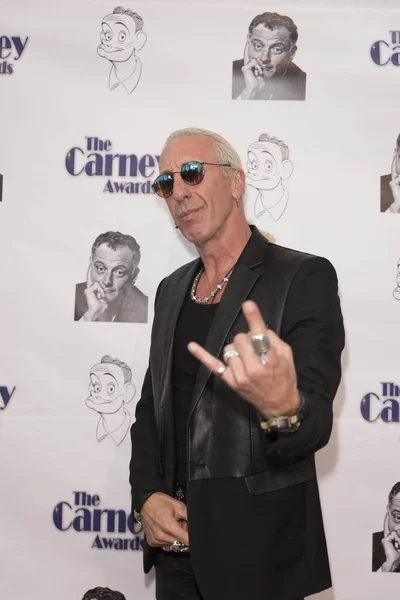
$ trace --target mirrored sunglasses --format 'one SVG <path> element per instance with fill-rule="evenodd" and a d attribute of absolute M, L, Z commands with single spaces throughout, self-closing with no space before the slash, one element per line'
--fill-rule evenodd
<path fill-rule="evenodd" d="M 191 161 L 183 164 L 180 171 L 169 173 L 164 173 L 158 176 L 152 184 L 152 188 L 155 193 L 164 199 L 170 197 L 173 192 L 173 179 L 174 175 L 179 173 L 183 181 L 187 184 L 193 186 L 200 184 L 204 180 L 205 173 L 203 165 L 219 166 L 224 167 L 231 167 L 231 164 L 225 164 L 195 161 Z"/>

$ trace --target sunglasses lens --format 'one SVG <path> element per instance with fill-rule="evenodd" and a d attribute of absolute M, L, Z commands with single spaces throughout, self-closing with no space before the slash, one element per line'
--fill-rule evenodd
<path fill-rule="evenodd" d="M 173 187 L 173 176 L 169 174 L 163 174 L 156 178 L 152 186 L 153 191 L 158 195 L 163 198 L 167 198 L 172 195 Z"/>
<path fill-rule="evenodd" d="M 196 161 L 190 161 L 182 166 L 181 172 L 181 176 L 184 182 L 190 185 L 196 185 L 201 183 L 204 178 L 204 170 L 203 166 L 200 162 Z"/>

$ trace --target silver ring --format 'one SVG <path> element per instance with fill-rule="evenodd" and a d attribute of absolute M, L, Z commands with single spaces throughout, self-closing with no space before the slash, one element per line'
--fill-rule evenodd
<path fill-rule="evenodd" d="M 177 552 L 179 552 L 183 544 L 177 540 L 176 540 L 172 543 L 171 548 L 171 550 Z"/>
<path fill-rule="evenodd" d="M 226 370 L 226 366 L 225 365 L 221 365 L 218 369 L 215 374 L 216 375 L 221 379 Z"/>
<path fill-rule="evenodd" d="M 239 352 L 235 349 L 230 349 L 232 350 L 228 350 L 223 353 L 223 359 L 226 364 L 227 362 L 230 358 L 237 357 L 239 356 Z"/>
<path fill-rule="evenodd" d="M 183 543 L 182 543 L 177 540 L 175 540 L 171 545 L 167 545 L 162 547 L 163 550 L 167 552 L 177 552 L 175 553 L 189 552 L 189 546 L 187 546 Z"/>
<path fill-rule="evenodd" d="M 254 334 L 250 336 L 251 341 L 254 350 L 259 357 L 262 364 L 265 365 L 268 361 L 268 352 L 271 346 L 271 344 L 268 335 L 263 333 L 261 334 Z"/>

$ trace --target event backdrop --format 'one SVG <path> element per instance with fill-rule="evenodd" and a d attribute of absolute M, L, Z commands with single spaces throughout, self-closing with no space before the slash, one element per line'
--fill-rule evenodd
<path fill-rule="evenodd" d="M 318 1 L 177 0 L 125 2 L 123 6 L 140 16 L 115 11 L 118 1 L 0 0 L 0 274 L 1 278 L 0 415 L 1 497 L 0 526 L 0 597 L 12 600 L 80 600 L 88 590 L 101 585 L 122 592 L 127 600 L 154 598 L 154 577 L 142 574 L 141 535 L 130 514 L 130 491 L 128 481 L 129 433 L 147 362 L 155 292 L 160 279 L 196 255 L 175 228 L 163 202 L 151 192 L 150 184 L 158 172 L 158 161 L 166 135 L 179 127 L 196 126 L 215 130 L 227 138 L 240 153 L 249 185 L 245 201 L 248 219 L 280 244 L 327 257 L 337 269 L 347 337 L 343 379 L 335 401 L 335 423 L 331 442 L 316 458 L 335 589 L 318 596 L 321 600 L 372 600 L 398 597 L 400 575 L 372 571 L 372 535 L 383 531 L 389 491 L 400 478 L 399 369 L 400 332 L 400 213 L 396 212 L 399 182 L 396 159 L 400 123 L 398 105 L 400 81 L 400 8 L 398 0 Z M 248 25 L 256 14 L 274 10 L 293 19 L 299 32 L 294 62 L 301 71 L 302 88 L 294 98 L 240 99 L 235 80 L 235 64 L 245 56 Z M 88 322 L 83 319 L 82 292 L 92 278 L 91 247 L 99 235 L 110 231 L 131 235 L 140 247 L 141 258 L 135 288 L 142 301 L 142 313 L 106 322 Z M 119 414 L 106 414 L 104 395 Z M 240 515 L 232 527 L 246 527 Z M 113 48 L 125 58 L 111 60 Z M 127 26 L 117 31 L 117 21 Z M 111 369 L 114 382 L 106 378 Z"/>

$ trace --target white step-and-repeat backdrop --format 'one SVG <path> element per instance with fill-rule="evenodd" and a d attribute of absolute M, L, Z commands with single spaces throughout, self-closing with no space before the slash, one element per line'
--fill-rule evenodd
<path fill-rule="evenodd" d="M 213 129 L 227 138 L 241 154 L 248 184 L 246 206 L 248 219 L 280 244 L 329 257 L 338 272 L 347 336 L 342 383 L 335 402 L 335 426 L 330 445 L 318 454 L 318 467 L 334 587 L 318 597 L 327 600 L 372 600 L 398 597 L 400 575 L 382 572 L 382 537 L 397 529 L 400 518 L 399 488 L 392 489 L 400 479 L 399 368 L 400 334 L 400 117 L 400 7 L 398 0 L 314 1 L 175 0 L 128 2 L 119 8 L 116 1 L 0 0 L 0 328 L 0 458 L 1 463 L 0 560 L 0 597 L 9 599 L 74 600 L 97 597 L 88 590 L 104 586 L 120 592 L 128 600 L 154 598 L 153 578 L 142 575 L 141 535 L 130 515 L 128 468 L 130 452 L 129 430 L 147 362 L 155 290 L 160 279 L 195 255 L 176 230 L 161 200 L 150 192 L 164 139 L 174 129 L 191 126 Z M 274 74 L 274 65 L 287 50 L 283 41 L 271 48 L 269 91 L 244 100 L 241 66 L 262 52 L 263 39 L 248 44 L 249 24 L 266 10 L 290 18 L 298 29 L 287 85 Z M 99 247 L 125 250 L 125 261 L 113 268 L 110 294 L 117 295 L 129 276 L 130 260 L 141 260 L 132 294 L 141 299 L 139 312 L 128 301 L 124 312 L 96 323 L 85 320 L 85 288 L 109 271 L 98 255 Z M 399 551 L 394 541 L 390 552 L 397 558 Z"/>

